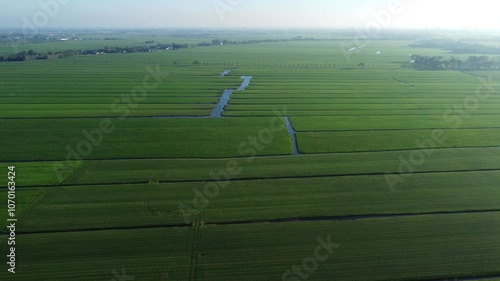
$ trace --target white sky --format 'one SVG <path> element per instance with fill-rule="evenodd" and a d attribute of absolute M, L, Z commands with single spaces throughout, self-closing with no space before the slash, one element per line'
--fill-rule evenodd
<path fill-rule="evenodd" d="M 500 20 L 497 19 L 500 8 L 500 1 L 488 0 L 457 0 L 297 0 L 16 0 L 0 0 L 2 7 L 0 11 L 0 27 L 23 27 L 23 18 L 33 22 L 38 14 L 42 20 L 44 11 L 41 3 L 50 3 L 56 1 L 69 2 L 65 4 L 60 4 L 58 8 L 41 27 L 210 27 L 225 27 L 229 28 L 248 27 L 305 27 L 338 28 L 353 27 L 362 28 L 374 20 L 373 14 L 390 12 L 387 7 L 393 2 L 399 2 L 401 9 L 396 13 L 391 13 L 390 19 L 382 25 L 387 28 L 432 28 L 455 29 L 493 29 L 500 30 Z"/>

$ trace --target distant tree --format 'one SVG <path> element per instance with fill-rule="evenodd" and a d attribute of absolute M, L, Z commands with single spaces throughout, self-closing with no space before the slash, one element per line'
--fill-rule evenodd
<path fill-rule="evenodd" d="M 37 54 L 37 57 L 36 55 L 35 60 L 46 60 L 48 59 L 48 55 L 46 54 Z"/>
<path fill-rule="evenodd" d="M 460 70 L 479 70 L 498 69 L 500 68 L 500 64 L 497 60 L 493 60 L 486 56 L 470 56 L 466 62 L 457 57 L 452 57 L 448 60 L 441 57 L 427 57 L 416 55 L 412 55 L 412 63 L 415 68 L 420 69 L 443 70 L 447 69 Z"/>
<path fill-rule="evenodd" d="M 364 67 L 366 66 L 364 62 L 359 63 L 357 66 L 362 68 L 366 68 Z"/>

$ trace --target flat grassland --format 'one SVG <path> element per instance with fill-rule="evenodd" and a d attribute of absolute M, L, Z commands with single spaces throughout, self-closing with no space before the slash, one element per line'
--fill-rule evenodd
<path fill-rule="evenodd" d="M 0 172 L 15 164 L 16 170 L 18 267 L 16 276 L 0 271 L 0 280 L 112 280 L 124 275 L 137 280 L 202 280 L 211 281 L 258 280 L 443 280 L 464 279 L 499 280 L 500 272 L 500 104 L 498 72 L 429 71 L 400 68 L 409 59 L 408 54 L 447 55 L 443 50 L 410 48 L 409 41 L 376 41 L 346 61 L 340 40 L 217 46 L 137 54 L 111 54 L 19 63 L 0 63 Z M 243 76 L 254 76 L 246 90 L 234 91 L 220 118 L 209 118 L 225 90 L 239 88 Z M 0 205 L 0 253 L 7 253 L 7 205 Z M 321 240 L 333 243 L 322 261 L 313 258 Z M 67 46 L 54 43 L 22 46 L 39 51 L 63 49 Z M 145 79 L 154 84 L 141 99 L 132 94 L 136 88 L 144 85 Z M 118 39 L 119 46 L 136 46 L 148 38 Z M 210 38 L 183 38 L 184 42 L 202 42 Z M 106 42 L 96 41 L 79 47 L 98 47 Z M 0 177 L 0 186 L 7 186 L 6 174 Z M 164 37 L 157 39 L 160 44 L 177 38 Z M 8 198 L 6 188 L 0 190 L 0 198 Z M 233 69 L 226 77 L 219 76 L 226 69 Z M 103 121 L 111 131 L 102 131 Z M 2 55 L 10 52 L 0 48 Z"/>

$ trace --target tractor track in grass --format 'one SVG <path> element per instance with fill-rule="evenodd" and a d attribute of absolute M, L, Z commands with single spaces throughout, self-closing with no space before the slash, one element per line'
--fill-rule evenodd
<path fill-rule="evenodd" d="M 296 218 L 289 218 L 266 220 L 251 220 L 219 222 L 204 222 L 203 226 L 207 227 L 212 226 L 222 226 L 242 225 L 265 224 L 295 223 L 314 222 L 341 221 L 351 221 L 375 219 L 384 219 L 403 218 L 429 216 L 433 216 L 440 215 L 444 216 L 449 215 L 470 214 L 493 213 L 500 213 L 500 209 L 494 210 L 473 210 L 451 211 L 426 212 L 414 213 L 382 214 L 353 215 L 349 216 L 332 216 Z M 199 219 L 192 224 L 170 224 L 160 225 L 138 226 L 107 228 L 86 228 L 71 230 L 39 231 L 16 231 L 20 235 L 54 234 L 61 233 L 75 233 L 84 232 L 107 231 L 133 230 L 148 229 L 171 228 L 185 228 L 194 227 L 193 243 L 197 241 L 201 224 Z M 196 251 L 196 245 L 193 245 L 193 255 Z M 7 236 L 7 233 L 1 233 L 0 236 Z"/>
<path fill-rule="evenodd" d="M 416 88 L 416 86 L 408 83 L 399 79 L 395 78 L 390 78 L 393 80 L 397 82 L 406 86 L 410 86 L 414 88 Z"/>
<path fill-rule="evenodd" d="M 473 73 L 466 71 L 460 71 L 458 72 L 462 73 L 466 75 L 469 75 L 475 77 L 476 77 L 484 79 L 488 79 L 488 77 L 487 76 L 483 76 L 475 73 Z"/>
<path fill-rule="evenodd" d="M 151 181 L 147 188 L 146 194 L 142 204 L 148 211 L 152 216 L 161 218 L 162 217 L 165 215 L 160 211 L 158 209 L 155 205 L 153 205 L 151 201 L 152 195 L 152 185 L 157 183 L 153 183 Z"/>
<path fill-rule="evenodd" d="M 196 271 L 198 260 L 201 255 L 199 251 L 200 230 L 201 224 L 201 220 L 199 216 L 197 216 L 194 223 L 193 224 L 192 229 L 193 233 L 192 244 L 191 255 L 190 268 L 189 281 L 195 281 L 196 279 Z"/>
<path fill-rule="evenodd" d="M 177 183 L 196 184 L 206 184 L 211 183 L 232 182 L 254 181 L 271 180 L 300 179 L 338 178 L 345 177 L 377 176 L 386 176 L 388 172 L 378 172 L 374 173 L 368 173 L 334 174 L 303 176 L 293 176 L 285 177 L 287 176 L 275 177 L 263 177 L 259 178 L 255 177 L 232 179 L 228 181 L 223 181 L 210 179 L 200 180 L 187 180 L 161 181 L 156 181 L 157 184 L 173 184 Z M 122 183 L 79 183 L 60 185 L 34 186 L 18 186 L 17 189 L 40 188 L 60 188 L 71 187 L 106 186 L 118 186 L 145 185 L 149 184 L 149 180 L 147 181 L 142 181 Z M 427 174 L 436 174 L 459 173 L 493 172 L 499 172 L 500 168 L 493 168 L 491 169 L 459 170 L 422 171 L 418 171 L 410 173 L 401 173 L 395 172 L 395 174 L 402 176 L 408 175 Z"/>

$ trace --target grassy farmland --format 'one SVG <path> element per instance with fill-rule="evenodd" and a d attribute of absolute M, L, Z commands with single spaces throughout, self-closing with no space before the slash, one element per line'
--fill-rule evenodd
<path fill-rule="evenodd" d="M 498 280 L 500 252 L 500 84 L 496 71 L 416 70 L 400 65 L 409 60 L 408 53 L 447 56 L 446 50 L 411 48 L 408 40 L 379 40 L 347 59 L 342 48 L 348 39 L 340 36 L 334 40 L 297 41 L 199 47 L 170 51 L 79 56 L 54 60 L 0 63 L 0 130 L 0 169 L 5 172 L 0 178 L 0 198 L 7 198 L 7 167 L 16 165 L 17 272 L 14 278 L 2 269 L 1 280 L 111 280 L 123 272 L 137 280 L 199 281 L 250 280 L 299 280 L 285 273 L 314 255 L 320 239 L 330 239 L 334 246 L 329 254 L 305 280 L 403 280 L 407 281 L 462 280 Z M 0 207 L 0 249 L 5 265 L 8 249 L 8 207 L 3 203 Z M 145 36 L 121 35 L 116 46 L 137 46 L 152 38 Z M 179 38 L 168 35 L 154 39 L 158 42 L 210 42 L 214 37 Z M 220 118 L 210 117 L 226 90 L 234 90 Z M 62 50 L 68 47 L 56 42 L 21 46 L 25 49 Z M 241 35 L 230 33 L 227 39 L 286 38 L 283 34 Z M 238 91 L 243 76 L 253 76 L 249 87 Z M 79 46 L 94 49 L 108 42 L 97 40 Z M 140 98 L 138 86 L 146 89 Z M 226 76 L 219 75 L 230 68 Z"/>

